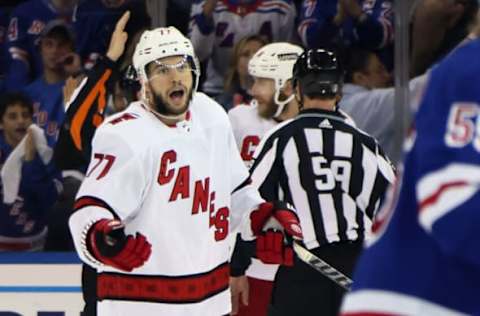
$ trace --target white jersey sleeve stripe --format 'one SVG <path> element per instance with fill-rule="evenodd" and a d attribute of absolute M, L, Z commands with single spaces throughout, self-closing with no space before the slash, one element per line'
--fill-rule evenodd
<path fill-rule="evenodd" d="M 357 205 L 361 208 L 362 211 L 365 211 L 368 205 L 370 198 L 369 198 L 373 190 L 375 179 L 377 176 L 377 170 L 378 170 L 377 166 L 372 166 L 372 161 L 376 161 L 374 153 L 369 149 L 363 145 L 363 150 L 362 165 L 364 172 L 364 174 L 362 186 L 362 190 L 360 194 L 356 200 Z"/>
<path fill-rule="evenodd" d="M 342 195 L 342 199 L 344 214 L 347 224 L 347 230 L 346 232 L 350 240 L 355 240 L 358 238 L 358 234 L 357 230 L 359 225 L 358 224 L 355 219 L 356 219 L 356 206 L 355 202 L 347 193 L 343 193 Z M 362 217 L 368 219 L 367 215 Z M 366 231 L 370 231 L 370 228 L 369 230 Z"/>
<path fill-rule="evenodd" d="M 303 241 L 308 249 L 313 249 L 319 246 L 311 213 L 312 211 L 308 202 L 309 200 L 307 193 L 300 182 L 299 168 L 290 168 L 286 170 L 290 189 L 292 193 L 292 197 L 302 228 L 304 239 Z M 284 151 L 284 161 L 288 161 L 289 164 L 294 165 L 298 165 L 300 161 L 299 154 L 295 144 L 294 139 L 290 139 L 287 144 Z"/>
<path fill-rule="evenodd" d="M 478 191 L 478 184 L 480 177 L 480 168 L 476 166 L 461 164 L 452 164 L 445 168 L 428 174 L 419 181 L 416 189 L 417 199 L 419 202 L 419 211 L 420 223 L 427 231 L 431 231 L 433 224 L 438 220 L 472 197 Z"/>
<path fill-rule="evenodd" d="M 333 198 L 331 194 L 319 194 L 319 202 L 325 230 L 325 234 L 327 239 L 329 243 L 340 241 L 338 228 L 338 224 L 336 211 Z"/>
<path fill-rule="evenodd" d="M 271 147 L 266 153 L 262 155 L 260 164 L 256 166 L 251 175 L 252 184 L 255 188 L 259 188 L 263 183 L 267 177 L 272 168 L 273 162 L 274 164 L 277 148 L 278 139 L 276 139 L 273 143 Z M 254 155 L 256 158 L 263 147 L 261 145 L 257 147 L 257 151 Z"/>
<path fill-rule="evenodd" d="M 304 130 L 305 137 L 307 141 L 308 149 L 310 153 L 318 153 L 323 154 L 323 133 L 321 129 L 314 129 L 308 128 Z M 311 140 L 316 140 L 314 141 L 309 141 Z"/>
<path fill-rule="evenodd" d="M 335 131 L 335 143 L 338 144 L 342 144 L 342 146 L 335 146 L 334 149 L 334 155 L 337 157 L 351 158 L 352 156 L 353 142 L 353 135 L 350 133 L 348 133 L 340 131 Z"/>

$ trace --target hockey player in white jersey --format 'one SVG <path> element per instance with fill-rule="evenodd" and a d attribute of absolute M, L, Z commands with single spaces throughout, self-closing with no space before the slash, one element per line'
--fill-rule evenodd
<path fill-rule="evenodd" d="M 248 69 L 249 75 L 253 77 L 254 81 L 252 88 L 252 92 L 254 99 L 250 104 L 242 104 L 235 107 L 228 112 L 234 133 L 235 138 L 242 158 L 248 167 L 252 159 L 253 153 L 260 140 L 265 133 L 279 122 L 295 116 L 298 112 L 298 104 L 294 97 L 293 91 L 290 80 L 292 76 L 293 65 L 298 57 L 304 50 L 299 46 L 284 42 L 279 42 L 266 45 L 262 48 L 253 56 L 248 65 Z"/>
<path fill-rule="evenodd" d="M 77 252 L 85 264 L 83 279 L 86 315 L 224 315 L 230 312 L 228 232 L 239 227 L 243 237 L 250 240 L 256 236 L 260 251 L 278 251 L 278 262 L 282 263 L 288 253 L 281 240 L 274 245 L 266 244 L 262 231 L 266 222 L 273 216 L 293 238 L 301 238 L 301 231 L 295 213 L 277 203 L 265 203 L 248 181 L 249 176 L 237 150 L 228 117 L 220 106 L 206 95 L 196 92 L 199 78 L 199 67 L 191 42 L 172 26 L 144 32 L 135 50 L 133 61 L 142 85 L 143 100 L 131 104 L 126 110 L 110 117 L 97 130 L 93 140 L 91 162 L 85 179 L 78 193 L 74 212 L 69 223 Z"/>
<path fill-rule="evenodd" d="M 284 42 L 279 42 L 266 45 L 256 52 L 249 62 L 248 71 L 254 80 L 252 91 L 254 99 L 251 103 L 237 106 L 230 110 L 228 114 L 231 122 L 236 142 L 242 158 L 247 166 L 251 166 L 254 151 L 264 134 L 279 122 L 293 117 L 298 114 L 298 103 L 294 96 L 294 89 L 291 81 L 293 65 L 304 50 L 299 46 Z M 270 299 L 273 282 L 278 265 L 266 264 L 255 258 L 251 258 L 251 263 L 247 271 L 244 262 L 248 265 L 249 258 L 242 258 L 237 266 L 236 260 L 242 253 L 241 248 L 247 245 L 237 245 L 236 254 L 233 258 L 232 265 L 232 285 L 234 312 L 239 301 L 244 301 L 249 295 L 248 306 L 240 303 L 238 316 L 265 316 Z M 248 292 L 245 279 L 244 272 L 248 278 Z"/>

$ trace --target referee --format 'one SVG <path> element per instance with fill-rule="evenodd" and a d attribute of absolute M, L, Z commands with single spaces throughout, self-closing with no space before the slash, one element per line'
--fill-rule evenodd
<path fill-rule="evenodd" d="M 294 66 L 293 79 L 301 110 L 297 117 L 280 124 L 269 131 L 260 144 L 251 171 L 251 179 L 266 200 L 283 200 L 292 204 L 298 213 L 303 231 L 305 247 L 343 273 L 350 276 L 366 235 L 371 229 L 372 220 L 387 186 L 395 178 L 392 166 L 375 139 L 352 126 L 348 119 L 336 106 L 341 97 L 343 75 L 335 54 L 321 49 L 304 51 Z M 337 315 L 343 294 L 343 289 L 296 258 L 294 267 L 281 266 L 276 276 L 269 312 L 269 316 L 298 315 Z"/>

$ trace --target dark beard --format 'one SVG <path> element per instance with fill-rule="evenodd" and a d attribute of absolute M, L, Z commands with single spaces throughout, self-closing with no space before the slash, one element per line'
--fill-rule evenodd
<path fill-rule="evenodd" d="M 187 103 L 184 109 L 185 110 L 180 109 L 177 111 L 172 111 L 172 110 L 168 108 L 167 104 L 162 96 L 155 93 L 152 88 L 153 100 L 153 109 L 160 114 L 166 116 L 175 116 L 180 115 L 186 112 L 187 111 L 192 98 L 192 91 L 190 91 L 188 96 Z"/>
<path fill-rule="evenodd" d="M 266 119 L 271 119 L 276 112 L 278 107 L 275 103 L 273 99 L 274 98 L 272 98 L 269 103 L 268 105 L 267 105 L 258 112 L 259 116 Z"/>

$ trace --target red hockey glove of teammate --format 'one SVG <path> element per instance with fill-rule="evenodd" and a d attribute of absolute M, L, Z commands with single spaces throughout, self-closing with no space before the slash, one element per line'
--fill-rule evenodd
<path fill-rule="evenodd" d="M 251 226 L 254 235 L 257 236 L 256 247 L 256 252 L 257 256 L 262 262 L 272 264 L 280 264 L 289 266 L 293 266 L 293 250 L 290 242 L 286 244 L 285 240 L 294 239 L 299 240 L 303 239 L 302 231 L 297 214 L 288 207 L 286 203 L 275 201 L 277 202 L 267 202 L 260 204 L 258 208 L 250 214 Z"/>
<path fill-rule="evenodd" d="M 151 253 L 151 244 L 147 241 L 145 236 L 137 232 L 136 236 L 130 235 L 125 235 L 122 223 L 118 220 L 113 220 L 103 219 L 96 222 L 90 229 L 87 235 L 87 242 L 88 248 L 97 260 L 105 264 L 121 270 L 130 272 L 135 268 L 142 266 L 149 257 Z"/>

